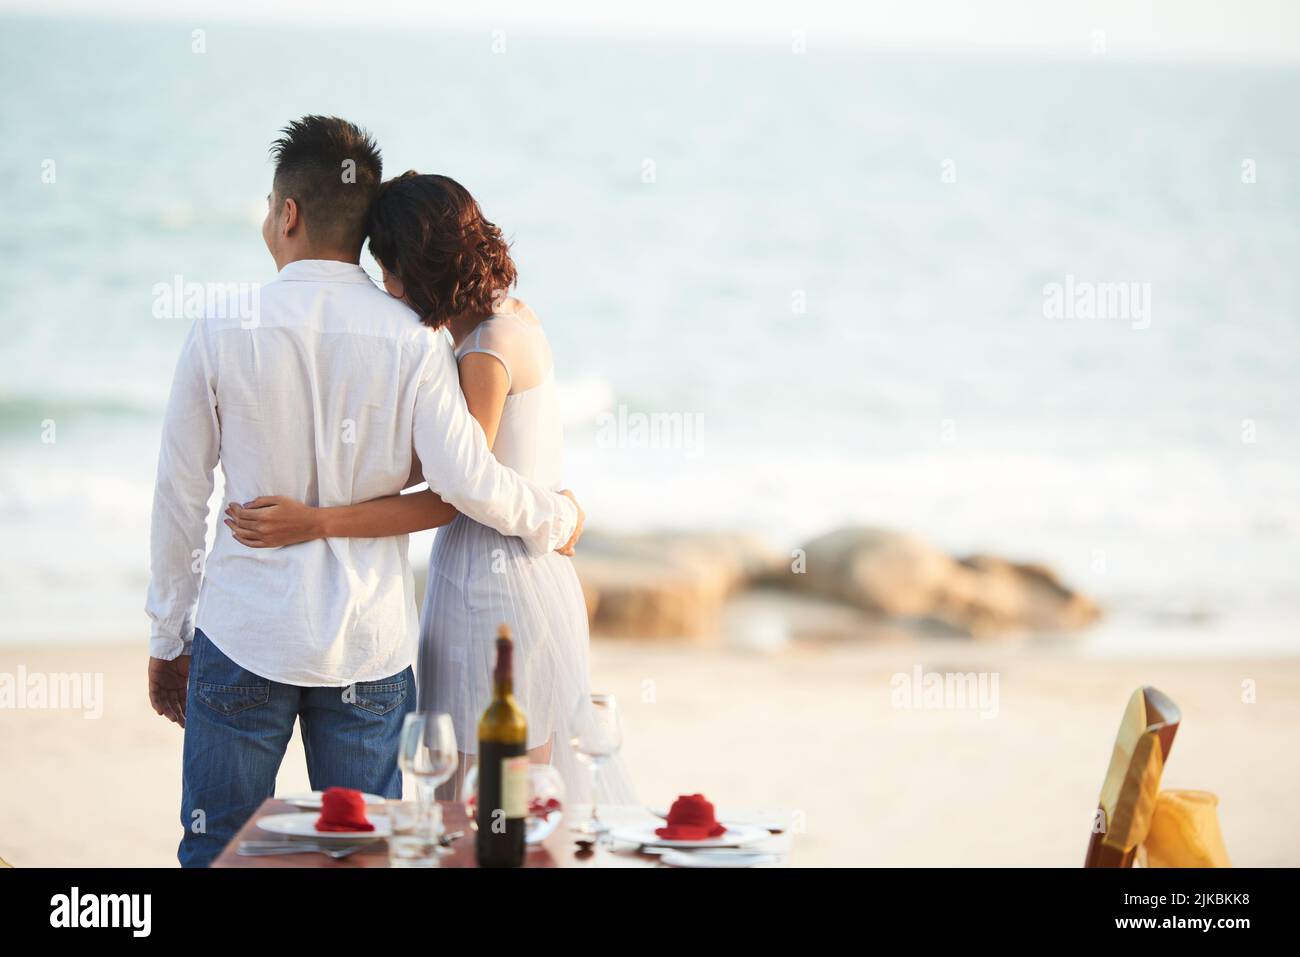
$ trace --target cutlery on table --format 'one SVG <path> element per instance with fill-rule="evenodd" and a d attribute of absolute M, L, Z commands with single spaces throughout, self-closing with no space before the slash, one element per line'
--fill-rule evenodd
<path fill-rule="evenodd" d="M 696 848 L 643 844 L 636 848 L 637 853 L 658 856 L 675 852 L 682 852 L 693 855 L 735 856 L 739 857 L 754 856 L 781 857 L 777 852 L 757 850 L 751 845 L 731 847 L 708 847 Z"/>
<path fill-rule="evenodd" d="M 239 845 L 238 852 L 239 856 L 271 856 L 285 854 L 308 853 L 320 853 L 335 860 L 345 858 L 364 848 L 366 844 L 327 847 L 318 844 L 246 841 Z"/>
<path fill-rule="evenodd" d="M 280 854 L 309 853 L 321 853 L 334 859 L 343 859 L 366 847 L 369 842 L 353 845 L 341 846 L 327 846 L 313 843 L 274 841 L 244 841 L 239 844 L 238 853 L 242 856 L 272 856 Z M 448 847 L 465 835 L 465 831 L 454 831 L 440 836 L 438 843 L 444 847 Z"/>

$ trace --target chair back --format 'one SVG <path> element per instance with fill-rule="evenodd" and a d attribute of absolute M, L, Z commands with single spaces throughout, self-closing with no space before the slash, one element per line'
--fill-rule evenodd
<path fill-rule="evenodd" d="M 1180 711 L 1174 702 L 1154 687 L 1145 686 L 1132 693 L 1117 735 L 1109 767 L 1103 785 L 1085 858 L 1085 867 L 1132 867 L 1137 848 L 1146 837 L 1155 807 L 1162 775 L 1181 717 Z"/>

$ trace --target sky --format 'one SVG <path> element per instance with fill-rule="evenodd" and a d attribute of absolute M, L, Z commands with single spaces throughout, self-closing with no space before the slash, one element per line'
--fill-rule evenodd
<path fill-rule="evenodd" d="M 196 0 L 167 4 L 152 0 L 0 0 L 0 12 L 38 13 L 47 16 L 83 16 L 203 22 L 238 20 L 252 22 L 443 23 L 491 29 L 531 28 L 570 32 L 659 33 L 785 43 L 801 30 L 810 52 L 819 44 L 863 43 L 872 45 L 965 50 L 1010 49 L 1089 53 L 1096 31 L 1103 31 L 1107 54 L 1120 56 L 1300 63 L 1300 0 L 927 0 L 782 0 L 655 0 L 649 3 L 620 3 L 609 0 L 466 0 L 462 2 L 383 0 L 310 0 Z"/>

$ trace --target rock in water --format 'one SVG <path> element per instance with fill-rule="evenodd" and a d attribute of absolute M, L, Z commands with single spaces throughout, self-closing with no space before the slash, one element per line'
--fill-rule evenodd
<path fill-rule="evenodd" d="M 772 579 L 796 590 L 847 603 L 886 617 L 935 621 L 977 637 L 1020 631 L 1074 630 L 1097 619 L 1101 612 L 1092 601 L 1061 583 L 1050 571 L 1040 565 L 1021 564 L 982 554 L 959 561 L 917 536 L 883 529 L 845 528 L 822 536 L 805 545 L 804 573 L 779 574 Z"/>
<path fill-rule="evenodd" d="M 621 637 L 700 639 L 719 634 L 723 604 L 730 595 L 784 561 L 754 536 L 727 533 L 618 535 L 585 533 L 574 560 L 586 599 L 593 633 Z"/>

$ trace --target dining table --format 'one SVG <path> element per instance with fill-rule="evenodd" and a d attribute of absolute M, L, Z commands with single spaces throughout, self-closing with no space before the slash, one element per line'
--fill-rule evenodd
<path fill-rule="evenodd" d="M 211 865 L 220 868 L 389 868 L 388 842 L 381 838 L 366 843 L 354 853 L 336 860 L 322 853 L 293 852 L 294 840 L 259 828 L 258 821 L 269 815 L 291 813 L 301 809 L 277 797 L 265 800 Z M 526 851 L 524 866 L 532 868 L 580 868 L 661 867 L 661 848 L 618 840 L 603 842 L 594 847 L 580 844 L 567 819 L 549 836 Z M 740 809 L 718 814 L 719 820 L 758 825 L 768 830 L 768 838 L 748 847 L 769 856 L 768 867 L 788 864 L 793 842 L 792 814 L 780 810 Z M 440 802 L 444 833 L 463 835 L 449 844 L 448 853 L 439 856 L 437 867 L 444 868 L 477 867 L 473 829 L 464 805 L 458 802 Z M 600 807 L 599 816 L 614 829 L 664 823 L 646 807 Z M 264 842 L 284 840 L 287 853 L 246 856 L 239 854 L 240 844 L 249 841 Z M 584 821 L 588 815 L 585 807 L 572 807 L 574 821 Z"/>

